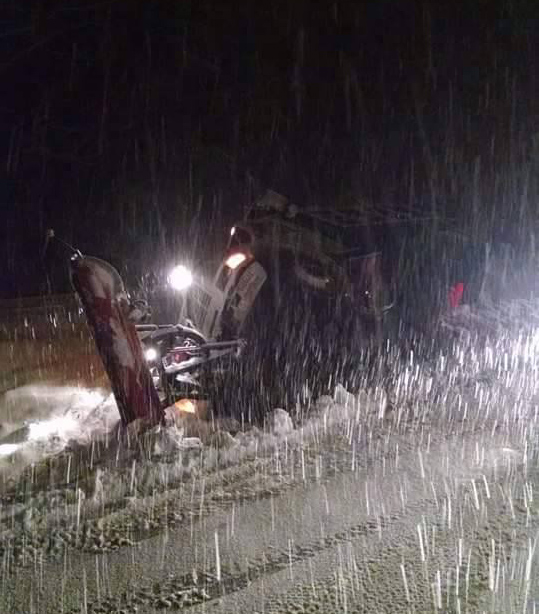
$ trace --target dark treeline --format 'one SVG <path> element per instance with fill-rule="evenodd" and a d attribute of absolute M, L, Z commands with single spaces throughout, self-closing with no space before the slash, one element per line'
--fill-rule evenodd
<path fill-rule="evenodd" d="M 302 204 L 319 206 L 357 199 L 432 212 L 434 217 L 451 220 L 481 237 L 501 236 L 526 243 L 537 219 L 539 96 L 536 65 L 538 9 L 533 2 L 411 2 L 372 1 L 220 2 L 215 0 L 134 2 L 83 0 L 56 2 L 32 0 L 2 4 L 0 23 L 0 73 L 3 85 L 0 106 L 2 216 L 0 295 L 13 296 L 36 293 L 45 289 L 39 252 L 48 226 L 83 250 L 110 259 L 121 268 L 137 272 L 176 257 L 210 259 L 233 221 L 262 189 L 270 186 Z"/>

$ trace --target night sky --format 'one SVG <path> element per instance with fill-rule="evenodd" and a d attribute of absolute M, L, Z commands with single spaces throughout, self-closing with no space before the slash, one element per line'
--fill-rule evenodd
<path fill-rule="evenodd" d="M 537 71 L 539 20 L 539 2 L 517 1 L 398 2 L 213 0 L 181 1 L 10 1 L 0 8 L 0 157 L 0 196 L 2 203 L 0 297 L 37 293 L 45 288 L 40 252 L 47 227 L 86 252 L 110 259 L 120 268 L 138 272 L 172 257 L 210 258 L 221 243 L 230 225 L 262 190 L 272 187 L 303 205 L 329 206 L 359 200 L 429 211 L 485 234 L 502 230 L 521 240 L 537 216 L 539 156 L 539 97 Z"/>

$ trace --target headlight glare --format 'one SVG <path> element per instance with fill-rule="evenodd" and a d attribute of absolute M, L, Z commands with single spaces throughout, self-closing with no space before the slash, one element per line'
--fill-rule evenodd
<path fill-rule="evenodd" d="M 168 281 L 171 287 L 177 291 L 181 291 L 186 289 L 191 286 L 193 281 L 193 277 L 191 271 L 182 265 L 178 265 L 172 269 L 168 277 Z"/>
<path fill-rule="evenodd" d="M 150 347 L 145 350 L 144 355 L 147 362 L 152 362 L 156 360 L 158 356 L 158 354 L 157 350 L 153 347 Z"/>

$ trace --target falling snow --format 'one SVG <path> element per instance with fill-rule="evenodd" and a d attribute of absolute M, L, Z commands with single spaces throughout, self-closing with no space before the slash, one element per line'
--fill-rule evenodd
<path fill-rule="evenodd" d="M 7 7 L 0 20 L 1 129 L 0 322 L 0 613 L 129 614 L 162 611 L 285 613 L 539 613 L 539 447 L 539 334 L 537 37 L 535 3 L 512 0 L 485 3 L 383 2 L 280 3 L 246 0 L 148 3 L 81 0 L 61 4 L 32 0 Z M 339 221 L 353 236 L 340 268 L 353 267 L 352 255 L 373 255 L 390 300 L 375 322 L 361 320 L 359 304 L 373 295 L 346 289 L 356 329 L 341 318 L 342 294 L 327 309 L 288 291 L 288 276 L 299 269 L 298 257 L 266 268 L 271 291 L 255 304 L 256 316 L 246 322 L 246 353 L 228 376 L 207 420 L 167 409 L 164 423 L 144 431 L 136 422 L 125 429 L 79 304 L 73 297 L 61 240 L 116 266 L 130 291 L 150 295 L 157 281 L 187 263 L 189 284 L 212 277 L 236 222 L 246 218 L 266 189 L 282 204 L 283 236 L 271 220 L 272 255 L 281 241 L 313 252 L 318 240 L 304 245 L 293 220 L 306 212 L 331 234 Z M 188 301 L 176 298 L 153 304 L 155 320 L 168 323 Z M 322 275 L 303 274 L 320 292 L 328 285 L 326 253 Z M 128 365 L 131 351 L 116 347 Z"/>
<path fill-rule="evenodd" d="M 199 424 L 193 419 L 174 420 L 131 441 L 117 430 L 118 417 L 112 396 L 103 390 L 44 385 L 22 387 L 6 393 L 3 402 L 27 415 L 23 423 L 10 425 L 12 443 L 3 443 L 0 469 L 2 477 L 1 540 L 4 611 L 49 611 L 78 611 L 84 599 L 89 612 L 137 611 L 135 607 L 179 608 L 188 603 L 215 603 L 219 611 L 232 611 L 247 602 L 257 611 L 289 611 L 301 603 L 324 610 L 394 611 L 395 603 L 406 609 L 518 611 L 539 592 L 534 582 L 538 520 L 535 497 L 537 447 L 535 441 L 538 356 L 525 349 L 534 341 L 518 336 L 496 346 L 469 347 L 463 362 L 464 340 L 433 362 L 419 360 L 417 350 L 401 361 L 390 389 L 369 388 L 352 395 L 341 384 L 294 420 L 284 409 L 274 410 L 262 428 L 240 427 L 229 421 Z M 66 586 L 61 594 L 55 590 L 56 578 Z"/>

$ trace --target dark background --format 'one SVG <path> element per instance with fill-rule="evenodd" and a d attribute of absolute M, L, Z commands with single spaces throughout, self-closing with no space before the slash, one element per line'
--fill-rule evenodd
<path fill-rule="evenodd" d="M 70 1 L 4 1 L 0 10 L 0 195 L 2 211 L 0 297 L 34 294 L 46 288 L 40 254 L 46 227 L 84 251 L 109 259 L 130 275 L 175 258 L 209 259 L 222 243 L 230 225 L 261 190 L 270 187 L 306 206 L 322 206 L 361 201 L 428 211 L 482 237 L 509 236 L 518 243 L 528 241 L 537 217 L 539 100 L 537 69 L 539 20 L 537 2 L 472 0 L 447 2 L 243 0 L 149 1 Z"/>

